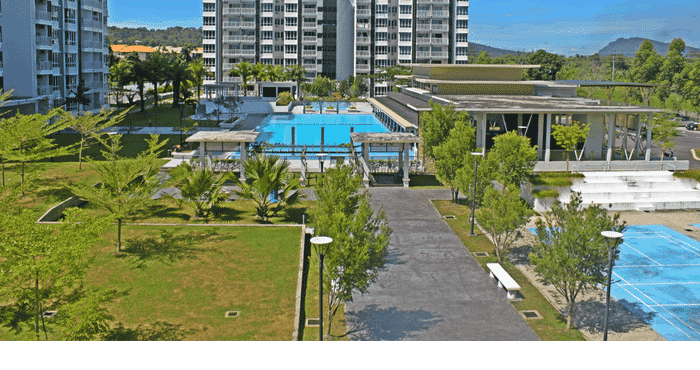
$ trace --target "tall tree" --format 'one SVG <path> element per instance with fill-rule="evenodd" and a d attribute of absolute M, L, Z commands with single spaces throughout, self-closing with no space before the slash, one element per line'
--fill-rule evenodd
<path fill-rule="evenodd" d="M 104 110 L 97 114 L 90 112 L 85 112 L 85 114 L 79 116 L 75 116 L 69 113 L 63 113 L 63 119 L 68 121 L 68 127 L 76 131 L 80 134 L 80 143 L 78 144 L 79 164 L 79 171 L 82 171 L 82 152 L 84 147 L 90 146 L 93 142 L 98 140 L 100 133 L 109 127 L 116 126 L 122 121 L 128 110 L 123 111 L 110 117 L 113 112 Z"/>
<path fill-rule="evenodd" d="M 241 198 L 253 200 L 257 205 L 256 209 L 257 215 L 264 222 L 268 221 L 271 212 L 273 216 L 286 207 L 296 204 L 305 195 L 299 191 L 300 187 L 299 179 L 295 178 L 289 171 L 289 163 L 286 159 L 282 160 L 277 156 L 257 155 L 246 160 L 243 164 L 246 176 L 245 181 L 234 179 L 240 189 L 235 193 Z M 270 198 L 276 198 L 276 203 Z"/>
<path fill-rule="evenodd" d="M 204 64 L 203 58 L 192 62 L 189 66 L 193 80 L 193 81 L 197 88 L 197 100 L 199 100 L 201 93 L 201 87 L 204 81 L 205 77 L 213 75 Z"/>
<path fill-rule="evenodd" d="M 315 79 L 310 86 L 311 92 L 315 95 L 319 97 L 319 104 L 321 113 L 323 113 L 323 99 L 329 96 L 330 94 L 335 88 L 334 82 L 324 76 L 320 76 Z"/>
<path fill-rule="evenodd" d="M 531 80 L 554 80 L 558 72 L 562 67 L 564 63 L 564 58 L 560 55 L 548 53 L 543 50 L 539 50 L 528 57 L 528 64 L 540 65 L 540 68 L 527 70 L 527 77 Z"/>
<path fill-rule="evenodd" d="M 162 147 L 168 142 L 165 140 L 158 142 L 158 135 L 151 135 L 147 141 L 148 145 L 147 149 L 134 158 L 123 158 L 116 153 L 121 149 L 120 143 L 121 135 L 111 135 L 110 140 L 102 142 L 109 150 L 101 151 L 105 161 L 98 161 L 91 159 L 86 160 L 92 164 L 99 175 L 101 183 L 98 187 L 88 186 L 70 186 L 71 191 L 78 196 L 102 208 L 106 209 L 117 222 L 116 254 L 121 254 L 121 236 L 122 224 L 124 220 L 146 210 L 153 203 L 151 197 L 159 190 L 165 186 L 158 175 L 160 169 L 156 162 L 162 151 Z"/>
<path fill-rule="evenodd" d="M 490 184 L 485 193 L 483 202 L 476 214 L 479 223 L 490 236 L 493 241 L 498 261 L 502 262 L 505 254 L 512 245 L 517 239 L 522 237 L 520 229 L 527 223 L 530 216 L 533 212 L 526 202 L 520 199 L 520 188 L 513 186 L 505 187 L 501 193 Z"/>
<path fill-rule="evenodd" d="M 129 69 L 130 67 L 128 61 L 120 59 L 117 63 L 111 65 L 110 68 L 109 81 L 111 90 L 115 97 L 117 106 L 119 108 L 121 104 L 121 99 L 125 92 L 124 86 L 129 84 L 129 76 L 130 72 Z"/>
<path fill-rule="evenodd" d="M 611 217 L 607 213 L 600 205 L 593 205 L 582 210 L 582 199 L 579 193 L 572 193 L 569 204 L 556 203 L 552 206 L 552 210 L 536 221 L 538 243 L 534 247 L 535 253 L 530 254 L 530 260 L 544 283 L 553 285 L 556 291 L 565 298 L 567 313 L 567 331 L 571 328 L 572 319 L 577 298 L 587 290 L 605 282 L 605 271 L 608 260 L 608 249 L 601 232 L 607 230 L 623 232 L 626 227 L 624 222 L 620 223 L 619 213 Z"/>
<path fill-rule="evenodd" d="M 83 111 L 84 106 L 91 104 L 92 100 L 88 97 L 88 93 L 91 89 L 85 86 L 85 81 L 81 78 L 78 83 L 76 90 L 68 93 L 70 94 L 65 100 L 65 104 L 76 104 L 78 108 L 78 111 Z"/>
<path fill-rule="evenodd" d="M 530 138 L 518 135 L 517 132 L 513 130 L 507 133 L 494 137 L 494 145 L 487 155 L 486 160 L 486 165 L 493 178 L 505 186 L 512 185 L 519 187 L 525 176 L 531 173 L 537 161 L 537 148 L 530 145 Z"/>
<path fill-rule="evenodd" d="M 663 170 L 663 162 L 666 150 L 674 148 L 676 144 L 672 139 L 680 134 L 676 131 L 677 125 L 674 121 L 670 120 L 666 114 L 655 114 L 651 123 L 652 131 L 652 142 L 659 146 L 661 162 L 660 168 Z"/>
<path fill-rule="evenodd" d="M 359 176 L 353 174 L 353 168 L 346 166 L 329 169 L 319 180 L 315 190 L 318 200 L 318 208 L 311 212 L 317 235 L 324 235 L 333 239 L 325 252 L 324 275 L 324 292 L 327 292 L 327 335 L 331 334 L 332 323 L 340 306 L 343 301 L 351 301 L 353 291 L 365 294 L 372 282 L 376 281 L 379 272 L 386 263 L 387 248 L 392 231 L 388 226 L 383 212 L 375 214 L 369 206 L 369 194 L 357 192 L 361 183 Z"/>
<path fill-rule="evenodd" d="M 429 157 L 434 158 L 434 148 L 444 142 L 457 121 L 465 122 L 469 119 L 466 112 L 455 110 L 454 106 L 449 106 L 445 107 L 438 103 L 434 103 L 431 99 L 430 103 L 431 111 L 423 115 L 421 125 L 425 154 Z"/>
<path fill-rule="evenodd" d="M 158 84 L 165 81 L 167 77 L 166 70 L 166 61 L 160 52 L 156 51 L 157 52 L 150 53 L 145 63 L 145 67 L 147 71 L 147 81 L 153 85 L 154 102 L 154 106 L 158 106 Z"/>
<path fill-rule="evenodd" d="M 0 133 L 0 149 L 4 148 L 5 158 L 19 163 L 21 172 L 21 185 L 24 186 L 26 165 L 31 162 L 39 161 L 43 159 L 71 154 L 76 146 L 56 146 L 50 135 L 56 132 L 67 128 L 70 122 L 58 118 L 64 111 L 58 107 L 47 114 L 17 115 L 3 120 L 3 129 Z"/>
<path fill-rule="evenodd" d="M 286 74 L 288 78 L 292 81 L 296 83 L 296 89 L 299 100 L 302 98 L 300 87 L 301 84 L 305 83 L 307 79 L 306 76 L 307 71 L 302 65 L 296 64 L 291 66 L 286 67 Z"/>
<path fill-rule="evenodd" d="M 458 191 L 457 185 L 458 170 L 464 166 L 466 161 L 474 162 L 470 153 L 474 150 L 475 140 L 475 129 L 465 121 L 456 121 L 448 136 L 447 140 L 434 148 L 433 152 L 435 159 L 436 178 L 444 184 L 450 187 L 452 195 L 452 199 L 456 204 Z"/>
<path fill-rule="evenodd" d="M 195 210 L 194 217 L 199 218 L 207 218 L 214 207 L 216 207 L 228 199 L 229 195 L 222 187 L 226 179 L 224 175 L 216 175 L 211 169 L 203 168 L 195 169 L 185 162 L 171 171 L 171 176 L 174 187 L 180 190 L 183 199 L 188 201 Z"/>
<path fill-rule="evenodd" d="M 663 57 L 657 54 L 650 40 L 644 40 L 634 57 L 630 71 L 630 77 L 633 82 L 646 83 L 655 83 L 663 64 Z M 651 91 L 644 89 L 640 89 L 641 96 L 645 105 L 649 105 L 649 99 L 651 95 Z"/>
<path fill-rule="evenodd" d="M 140 111 L 145 113 L 145 95 L 144 90 L 145 82 L 147 82 L 149 76 L 149 72 L 144 61 L 140 60 L 138 53 L 133 52 L 127 55 L 126 59 L 129 64 L 129 80 L 137 85 L 139 93 L 140 101 Z"/>
<path fill-rule="evenodd" d="M 570 170 L 569 164 L 570 154 L 569 152 L 574 151 L 574 155 L 578 144 L 585 141 L 590 128 L 590 124 L 582 125 L 574 120 L 570 126 L 562 125 L 554 125 L 552 128 L 552 136 L 558 145 L 564 148 L 567 153 L 566 161 L 567 171 Z"/>
<path fill-rule="evenodd" d="M 4 214 L 0 221 L 0 272 L 0 295 L 20 308 L 24 306 L 30 308 L 29 320 L 33 320 L 34 338 L 40 341 L 42 328 L 45 339 L 49 340 L 43 316 L 44 311 L 58 309 L 79 289 L 86 274 L 89 263 L 87 252 L 101 237 L 106 225 L 104 218 L 86 217 L 83 211 L 73 210 L 66 211 L 66 220 L 57 226 L 36 223 L 36 217 L 32 211 L 24 210 L 20 215 Z"/>
<path fill-rule="evenodd" d="M 230 76 L 234 76 L 241 77 L 242 81 L 242 87 L 244 91 L 244 96 L 247 96 L 248 85 L 249 79 L 254 73 L 252 64 L 248 62 L 240 62 L 229 71 L 228 74 Z"/>
<path fill-rule="evenodd" d="M 192 72 L 188 64 L 182 56 L 177 54 L 173 54 L 169 56 L 166 69 L 166 73 L 172 81 L 173 91 L 173 108 L 179 108 L 180 96 L 182 93 L 181 88 L 187 81 L 191 81 L 193 78 Z"/>

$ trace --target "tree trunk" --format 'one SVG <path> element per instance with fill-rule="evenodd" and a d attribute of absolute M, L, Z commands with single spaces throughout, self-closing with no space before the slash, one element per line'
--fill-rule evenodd
<path fill-rule="evenodd" d="M 154 87 L 154 107 L 157 107 L 158 101 L 158 90 L 157 81 L 151 81 Z"/>
<path fill-rule="evenodd" d="M 572 318 L 574 309 L 574 304 L 573 302 L 569 304 L 567 319 L 566 331 L 571 329 Z"/>
<path fill-rule="evenodd" d="M 121 252 L 121 233 L 122 223 L 122 219 L 118 219 L 118 224 L 117 243 L 117 254 L 120 254 Z"/>
<path fill-rule="evenodd" d="M 138 84 L 139 89 L 140 103 L 141 112 L 145 112 L 144 85 L 143 81 Z"/>
<path fill-rule="evenodd" d="M 38 276 L 36 276 L 35 279 L 35 322 L 34 326 L 36 338 L 37 342 L 40 338 L 39 329 L 39 318 L 41 314 L 40 310 L 39 301 L 40 300 L 39 285 Z"/>
<path fill-rule="evenodd" d="M 173 103 L 172 107 L 176 109 L 179 105 L 179 94 L 180 86 L 181 82 L 180 79 L 173 79 L 173 85 L 172 83 L 173 89 Z"/>

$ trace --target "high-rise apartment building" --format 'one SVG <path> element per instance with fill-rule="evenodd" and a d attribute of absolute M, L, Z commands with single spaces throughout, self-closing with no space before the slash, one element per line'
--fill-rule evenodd
<path fill-rule="evenodd" d="M 215 73 L 208 83 L 240 82 L 240 77 L 228 77 L 228 71 L 241 61 L 287 66 L 300 63 L 307 71 L 309 79 L 321 74 L 332 79 L 342 80 L 351 75 L 375 73 L 391 65 L 416 63 L 466 64 L 468 43 L 468 0 L 203 0 L 204 61 Z M 384 95 L 387 85 L 377 84 L 374 91 L 375 95 Z"/>
<path fill-rule="evenodd" d="M 13 90 L 12 100 L 4 107 L 17 107 L 22 113 L 42 112 L 51 108 L 65 105 L 68 111 L 87 110 L 98 110 L 106 104 L 105 98 L 108 92 L 107 0 L 0 0 L 0 85 L 5 91 Z M 90 100 L 89 104 L 66 103 L 66 99 L 79 94 L 78 87 L 81 80 L 85 89 L 83 95 Z"/>

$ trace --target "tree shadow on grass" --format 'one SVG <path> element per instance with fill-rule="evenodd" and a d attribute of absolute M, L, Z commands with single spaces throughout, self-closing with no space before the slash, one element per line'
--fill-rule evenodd
<path fill-rule="evenodd" d="M 145 262 L 151 260 L 156 260 L 168 263 L 172 263 L 184 259 L 196 259 L 199 253 L 216 251 L 216 248 L 210 248 L 198 247 L 198 245 L 209 242 L 216 243 L 224 239 L 214 230 L 189 230 L 185 232 L 181 232 L 181 227 L 173 231 L 167 230 L 161 230 L 158 232 L 134 237 L 126 239 L 125 244 L 124 252 L 131 256 L 136 257 L 137 261 L 137 267 L 141 268 L 145 267 Z M 236 239 L 232 235 L 227 240 Z"/>
<path fill-rule="evenodd" d="M 384 340 L 391 341 L 411 339 L 415 338 L 417 334 L 430 328 L 443 321 L 441 317 L 424 310 L 400 310 L 395 307 L 385 309 L 381 309 L 376 304 L 369 305 L 357 312 L 346 312 L 346 321 L 349 329 L 348 333 L 348 337 L 353 340 L 360 340 L 373 341 Z"/>
<path fill-rule="evenodd" d="M 158 204 L 150 207 L 147 213 L 149 217 L 145 220 L 152 218 L 161 219 L 173 219 L 185 221 L 189 221 L 191 216 L 182 208 L 178 208 L 170 206 Z"/>
<path fill-rule="evenodd" d="M 163 321 L 160 321 L 149 324 L 141 325 L 131 328 L 124 327 L 123 323 L 119 323 L 102 338 L 107 341 L 182 341 L 189 335 L 195 334 L 198 330 L 190 328 L 183 328 L 181 324 L 173 324 Z"/>

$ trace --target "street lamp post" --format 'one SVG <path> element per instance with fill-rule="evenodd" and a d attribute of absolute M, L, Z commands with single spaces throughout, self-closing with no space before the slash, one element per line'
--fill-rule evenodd
<path fill-rule="evenodd" d="M 623 233 L 612 231 L 602 231 L 601 235 L 605 237 L 608 248 L 609 259 L 607 269 L 607 282 L 606 303 L 604 325 L 604 332 L 603 341 L 607 341 L 608 326 L 609 318 L 609 305 L 611 289 L 611 279 L 613 264 L 613 254 L 617 247 L 619 240 L 623 237 Z M 612 249 L 610 246 L 610 240 L 612 239 L 614 243 Z"/>
<path fill-rule="evenodd" d="M 477 181 L 478 158 L 475 158 L 474 182 L 473 191 L 472 202 L 471 223 L 471 227 L 470 236 L 475 236 L 474 230 L 475 218 L 476 191 Z M 472 152 L 471 154 L 476 157 L 484 155 L 482 152 Z"/>
<path fill-rule="evenodd" d="M 323 341 L 323 273 L 324 253 L 325 249 L 333 240 L 332 238 L 324 236 L 320 236 L 311 238 L 310 242 L 317 246 L 319 254 L 319 341 Z"/>

